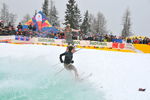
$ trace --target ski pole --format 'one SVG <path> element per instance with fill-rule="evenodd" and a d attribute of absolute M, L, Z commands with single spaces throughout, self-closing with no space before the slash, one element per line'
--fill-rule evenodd
<path fill-rule="evenodd" d="M 57 63 L 57 64 L 50 66 L 53 67 L 54 67 L 62 63 Z"/>
<path fill-rule="evenodd" d="M 55 74 L 55 76 L 61 73 L 65 68 L 62 68 L 60 71 Z"/>
<path fill-rule="evenodd" d="M 76 51 L 75 53 L 81 50 L 83 48 L 81 48 L 77 50 Z"/>

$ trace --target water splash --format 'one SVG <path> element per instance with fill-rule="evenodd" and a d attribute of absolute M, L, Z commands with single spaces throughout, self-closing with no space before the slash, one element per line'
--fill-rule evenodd
<path fill-rule="evenodd" d="M 1 67 L 0 68 L 0 99 L 3 100 L 104 100 L 104 94 L 100 91 L 98 90 L 94 87 L 87 81 L 81 81 L 83 82 L 76 81 L 71 73 L 65 70 L 58 75 L 54 75 L 62 68 L 60 65 L 56 67 L 50 67 L 53 65 L 46 56 L 32 57 L 11 57 L 8 56 L 4 57 L 0 57 L 0 63 Z"/>

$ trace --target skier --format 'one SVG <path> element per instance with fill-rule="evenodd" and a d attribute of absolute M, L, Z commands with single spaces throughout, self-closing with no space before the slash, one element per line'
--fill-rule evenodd
<path fill-rule="evenodd" d="M 75 77 L 78 78 L 79 74 L 78 76 L 78 72 L 74 65 L 73 66 L 74 61 L 72 60 L 73 58 L 73 54 L 75 51 L 74 47 L 72 46 L 68 46 L 66 52 L 65 52 L 61 54 L 60 55 L 60 62 L 63 63 L 64 63 L 64 67 L 68 70 L 73 70 L 75 74 Z M 63 62 L 62 56 L 65 56 L 65 58 Z"/>
<path fill-rule="evenodd" d="M 67 24 L 66 28 L 65 29 L 65 34 L 66 42 L 69 44 L 67 45 L 73 44 L 72 33 L 72 28 L 70 28 L 70 24 Z"/>
<path fill-rule="evenodd" d="M 70 25 L 71 24 L 67 24 L 64 30 L 66 41 L 68 44 L 69 46 L 70 44 L 74 45 L 73 40 L 72 36 L 73 38 L 73 32 L 79 32 L 81 30 L 76 30 L 71 28 Z"/>

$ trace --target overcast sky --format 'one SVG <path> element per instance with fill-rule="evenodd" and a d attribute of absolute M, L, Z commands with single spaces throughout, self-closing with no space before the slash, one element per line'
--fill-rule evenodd
<path fill-rule="evenodd" d="M 107 22 L 107 29 L 115 34 L 117 34 L 121 32 L 122 28 L 122 18 L 124 14 L 126 9 L 129 8 L 131 12 L 132 30 L 135 34 L 143 34 L 149 36 L 150 36 L 150 0 L 76 0 L 79 6 L 79 8 L 81 11 L 83 17 L 85 11 L 88 10 L 89 10 L 89 12 L 95 15 L 100 11 L 102 13 L 103 13 L 106 18 Z M 32 16 L 33 15 L 35 10 L 41 10 L 41 7 L 44 0 L 0 0 L 0 8 L 2 7 L 2 3 L 6 3 L 9 7 L 9 10 L 12 12 L 17 14 L 18 16 L 18 21 L 20 21 L 24 15 L 28 13 Z M 59 13 L 60 21 L 63 22 L 64 17 L 64 13 L 66 9 L 66 4 L 68 0 L 54 0 L 56 7 Z"/>

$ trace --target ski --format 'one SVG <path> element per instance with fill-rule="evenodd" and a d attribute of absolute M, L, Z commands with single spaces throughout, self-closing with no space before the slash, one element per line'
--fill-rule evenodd
<path fill-rule="evenodd" d="M 79 78 L 80 82 L 81 81 L 85 80 L 89 78 L 94 74 L 91 73 L 87 75 Z"/>

